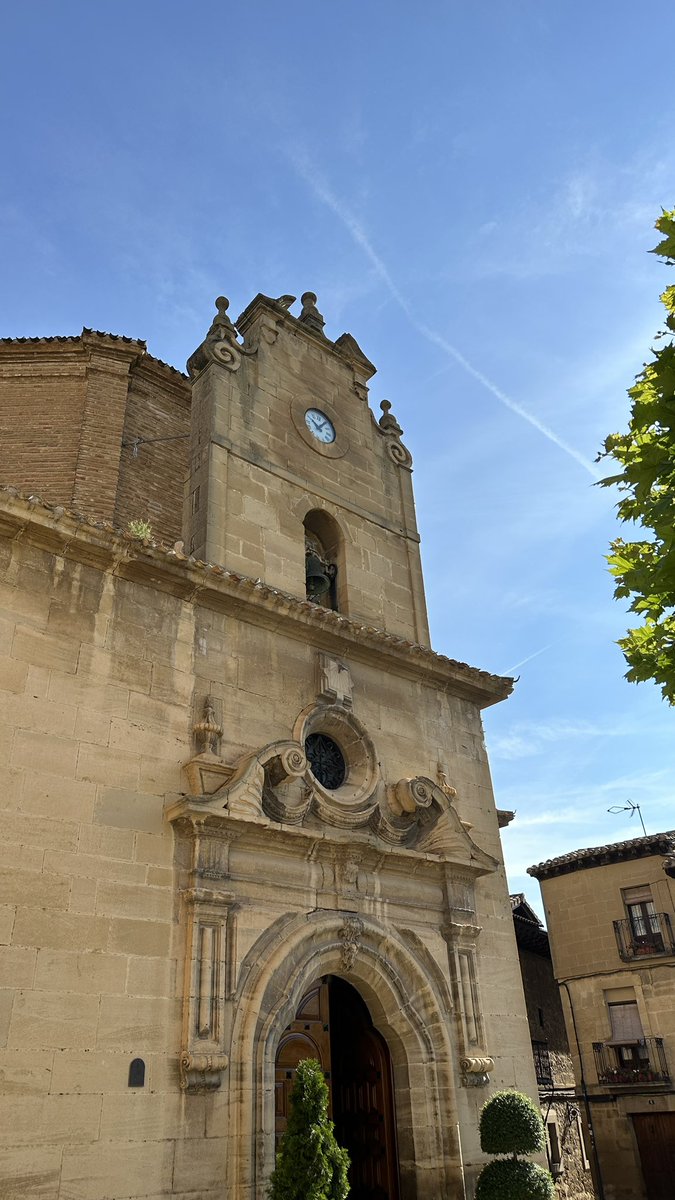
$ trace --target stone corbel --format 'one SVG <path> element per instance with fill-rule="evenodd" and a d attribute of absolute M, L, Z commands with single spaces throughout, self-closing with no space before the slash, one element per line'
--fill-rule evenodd
<path fill-rule="evenodd" d="M 460 1058 L 460 1069 L 462 1073 L 462 1085 L 469 1087 L 486 1087 L 490 1079 L 490 1074 L 494 1069 L 495 1064 L 493 1058 L 488 1055 L 481 1056 L 468 1056 Z"/>
<path fill-rule="evenodd" d="M 180 1083 L 181 1089 L 193 1093 L 217 1090 L 221 1086 L 223 1073 L 230 1063 L 227 1055 L 221 1054 L 208 1055 L 185 1052 L 180 1056 Z"/>

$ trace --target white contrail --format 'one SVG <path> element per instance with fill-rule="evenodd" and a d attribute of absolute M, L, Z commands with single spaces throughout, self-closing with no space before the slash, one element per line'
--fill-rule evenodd
<path fill-rule="evenodd" d="M 331 210 L 348 231 L 356 244 L 361 248 L 393 298 L 422 337 L 439 347 L 508 409 L 519 416 L 575 461 L 596 480 L 601 476 L 599 470 L 579 452 L 534 415 L 508 395 L 468 361 L 463 354 L 440 334 L 418 321 L 410 305 L 395 283 L 386 265 L 375 250 L 361 224 L 331 190 L 304 154 L 291 149 L 290 158 L 298 173 L 318 199 Z"/>
<path fill-rule="evenodd" d="M 552 644 L 550 644 L 531 654 L 508 669 L 508 670 L 501 672 L 502 675 L 507 677 L 512 676 L 514 672 L 543 653 L 547 650 L 550 649 Z"/>

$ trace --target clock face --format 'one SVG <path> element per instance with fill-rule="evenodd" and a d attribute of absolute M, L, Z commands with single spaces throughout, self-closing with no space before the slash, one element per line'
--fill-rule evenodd
<path fill-rule="evenodd" d="M 326 444 L 334 442 L 336 435 L 335 429 L 329 418 L 321 411 L 317 409 L 311 408 L 305 412 L 305 423 L 311 434 L 319 441 Z"/>

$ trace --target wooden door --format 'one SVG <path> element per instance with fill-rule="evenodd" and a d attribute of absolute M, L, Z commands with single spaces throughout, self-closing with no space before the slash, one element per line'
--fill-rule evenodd
<path fill-rule="evenodd" d="M 350 1200 L 398 1200 L 398 1167 L 390 1057 L 385 1041 L 373 1026 L 367 1007 L 354 988 L 338 977 L 330 982 L 334 1117 L 338 1142 L 346 1147 L 350 1156 Z"/>
<path fill-rule="evenodd" d="M 672 1200 L 675 1188 L 675 1113 L 670 1112 L 647 1114 L 631 1114 L 637 1141 L 646 1190 L 647 1200 Z"/>
<path fill-rule="evenodd" d="M 277 1144 L 287 1125 L 289 1097 L 298 1064 L 301 1060 L 309 1058 L 318 1060 L 322 1067 L 331 1094 L 331 1058 L 329 1020 L 329 990 L 327 980 L 320 980 L 303 997 L 296 1014 L 296 1018 L 285 1030 L 280 1041 L 276 1059 L 275 1083 L 276 1139 Z M 331 1108 L 329 1099 L 329 1114 Z"/>

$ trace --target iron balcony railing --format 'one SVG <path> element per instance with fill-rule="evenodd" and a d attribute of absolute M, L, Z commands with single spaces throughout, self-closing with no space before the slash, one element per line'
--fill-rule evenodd
<path fill-rule="evenodd" d="M 624 1044 L 597 1042 L 593 1044 L 598 1081 L 602 1085 L 629 1087 L 636 1087 L 648 1084 L 669 1084 L 670 1078 L 662 1038 L 644 1038 Z"/>
<path fill-rule="evenodd" d="M 652 913 L 648 918 L 637 921 L 629 919 L 618 920 L 613 922 L 620 958 L 625 961 L 632 961 L 642 957 L 671 955 L 675 954 L 675 944 L 669 915 L 665 913 Z"/>
<path fill-rule="evenodd" d="M 546 1041 L 538 1041 L 532 1040 L 532 1048 L 537 1085 L 552 1085 L 552 1073 L 548 1045 Z"/>

